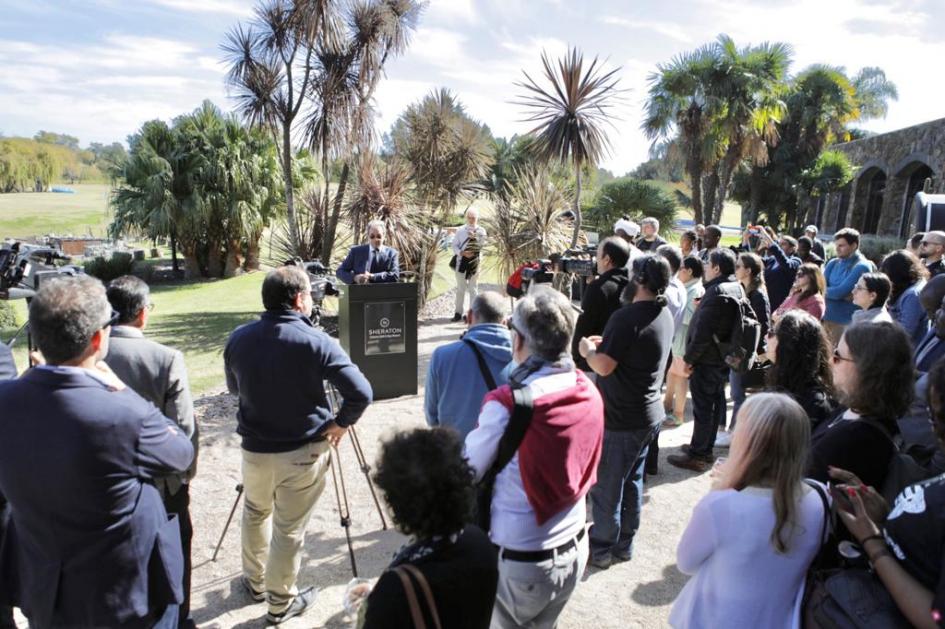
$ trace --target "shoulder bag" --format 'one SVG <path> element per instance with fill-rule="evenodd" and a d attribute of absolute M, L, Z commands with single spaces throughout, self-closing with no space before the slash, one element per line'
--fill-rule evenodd
<path fill-rule="evenodd" d="M 404 589 L 411 615 L 412 622 L 415 629 L 427 629 L 427 624 L 412 581 L 411 576 L 416 580 L 423 594 L 427 609 L 432 620 L 432 629 L 442 629 L 435 600 L 428 582 L 424 575 L 417 567 L 410 564 L 404 564 L 395 568 L 394 572 L 399 578 Z"/>
<path fill-rule="evenodd" d="M 481 374 L 486 384 L 488 392 L 495 389 L 497 385 L 490 371 L 480 350 L 476 344 L 467 339 L 463 339 L 463 343 L 470 347 L 476 357 Z"/>

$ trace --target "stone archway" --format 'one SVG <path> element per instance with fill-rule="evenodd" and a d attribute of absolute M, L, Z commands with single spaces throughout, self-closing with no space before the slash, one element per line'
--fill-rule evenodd
<path fill-rule="evenodd" d="M 909 236 L 909 231 L 913 222 L 913 206 L 915 194 L 923 189 L 926 179 L 934 177 L 934 172 L 926 160 L 914 159 L 898 166 L 890 186 L 890 200 L 899 200 L 901 210 L 898 229 L 899 238 L 905 238 Z"/>
<path fill-rule="evenodd" d="M 855 227 L 863 234 L 875 234 L 878 229 L 883 207 L 883 202 L 886 191 L 887 179 L 887 170 L 876 165 L 868 165 L 861 172 L 855 183 L 852 214 L 848 225 Z"/>

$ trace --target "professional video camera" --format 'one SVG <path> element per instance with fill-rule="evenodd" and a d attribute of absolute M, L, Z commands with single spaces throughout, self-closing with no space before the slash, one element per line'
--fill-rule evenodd
<path fill-rule="evenodd" d="M 285 266 L 298 266 L 304 269 L 309 276 L 312 289 L 311 294 L 313 301 L 312 321 L 318 326 L 320 318 L 322 305 L 326 296 L 337 296 L 338 292 L 334 274 L 319 261 L 304 261 L 299 258 L 293 258 L 285 262 Z"/>
<path fill-rule="evenodd" d="M 597 274 L 596 257 L 596 253 L 597 249 L 596 245 L 589 245 L 583 248 L 570 249 L 557 256 L 552 256 L 553 262 L 557 257 L 556 266 L 557 271 L 585 277 L 592 277 Z"/>
<path fill-rule="evenodd" d="M 72 276 L 84 273 L 80 266 L 70 264 L 71 258 L 52 247 L 15 242 L 0 246 L 0 299 L 30 299 L 44 282 L 57 277 Z"/>

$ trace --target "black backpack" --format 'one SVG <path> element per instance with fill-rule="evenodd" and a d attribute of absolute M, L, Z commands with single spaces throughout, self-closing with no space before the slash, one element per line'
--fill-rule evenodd
<path fill-rule="evenodd" d="M 727 366 L 737 373 L 748 373 L 756 363 L 757 350 L 761 340 L 761 324 L 757 319 L 748 298 L 743 294 L 738 298 L 720 294 L 719 297 L 727 303 L 732 304 L 737 308 L 737 313 L 734 319 L 730 338 L 728 342 L 721 342 L 717 336 L 713 336 Z"/>

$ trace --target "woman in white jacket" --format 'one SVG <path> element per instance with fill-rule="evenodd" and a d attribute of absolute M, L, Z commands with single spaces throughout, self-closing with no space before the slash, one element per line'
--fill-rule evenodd
<path fill-rule="evenodd" d="M 702 627 L 792 627 L 796 603 L 809 565 L 821 546 L 824 516 L 824 498 L 804 480 L 810 436 L 810 421 L 800 406 L 787 395 L 763 392 L 750 397 L 743 405 L 731 445 L 730 458 L 719 468 L 712 490 L 697 505 L 677 549 L 677 565 L 682 572 L 693 575 L 673 605 L 669 624 L 679 628 Z"/>

